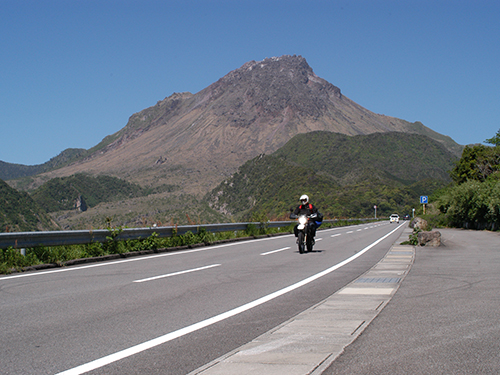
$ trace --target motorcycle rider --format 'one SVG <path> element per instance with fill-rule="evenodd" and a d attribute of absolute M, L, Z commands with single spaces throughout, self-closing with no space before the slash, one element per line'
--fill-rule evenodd
<path fill-rule="evenodd" d="M 305 194 L 300 197 L 300 203 L 291 214 L 289 218 L 294 219 L 301 215 L 305 215 L 308 216 L 315 213 L 317 214 L 317 219 L 308 219 L 308 231 L 313 237 L 313 243 L 315 242 L 314 239 L 316 232 L 317 227 L 321 226 L 322 216 L 319 212 L 316 207 L 309 202 L 309 197 Z M 298 237 L 298 223 L 294 228 L 295 237 Z"/>

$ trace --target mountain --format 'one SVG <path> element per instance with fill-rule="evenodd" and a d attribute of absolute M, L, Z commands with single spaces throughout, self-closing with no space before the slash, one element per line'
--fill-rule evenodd
<path fill-rule="evenodd" d="M 27 193 L 18 191 L 12 188 L 2 180 L 0 180 L 0 232 L 32 231 L 37 230 L 51 230 L 58 229 L 58 225 L 39 207 Z"/>
<path fill-rule="evenodd" d="M 354 136 L 358 135 L 393 131 L 426 135 L 436 140 L 458 156 L 462 148 L 448 137 L 439 134 L 421 124 L 373 113 L 357 104 L 342 94 L 339 88 L 316 75 L 302 56 L 283 56 L 260 61 L 250 61 L 197 93 L 176 93 L 158 102 L 153 106 L 131 116 L 126 126 L 116 133 L 107 137 L 71 164 L 34 178 L 26 188 L 33 188 L 50 178 L 67 176 L 77 173 L 104 174 L 122 178 L 142 186 L 177 185 L 185 193 L 201 197 L 234 172 L 246 161 L 259 155 L 272 153 L 284 145 L 295 135 L 315 131 L 326 131 Z"/>
<path fill-rule="evenodd" d="M 77 159 L 88 151 L 84 149 L 70 148 L 65 150 L 55 157 L 50 159 L 48 162 L 42 164 L 29 166 L 27 165 L 17 164 L 0 161 L 0 179 L 8 180 L 36 175 L 45 172 L 62 167 Z"/>
<path fill-rule="evenodd" d="M 409 213 L 417 203 L 419 195 L 427 195 L 450 182 L 449 172 L 458 158 L 440 143 L 422 135 L 395 132 L 350 136 L 328 132 L 313 132 L 295 136 L 286 145 L 270 155 L 260 155 L 241 166 L 237 172 L 210 192 L 206 198 L 212 208 L 240 219 L 250 219 L 252 215 L 265 213 L 270 218 L 284 218 L 290 207 L 298 204 L 298 197 L 304 193 L 309 194 L 313 202 L 329 217 L 350 216 L 369 216 L 373 214 L 373 206 L 377 204 L 379 215 L 389 215 L 394 212 Z"/>

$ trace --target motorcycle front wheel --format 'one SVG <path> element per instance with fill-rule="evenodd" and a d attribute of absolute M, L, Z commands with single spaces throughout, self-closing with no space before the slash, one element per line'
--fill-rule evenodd
<path fill-rule="evenodd" d="M 303 254 L 305 249 L 304 240 L 304 233 L 301 231 L 299 231 L 298 236 L 298 247 L 299 253 Z"/>
<path fill-rule="evenodd" d="M 313 248 L 313 241 L 312 236 L 308 235 L 307 237 L 306 244 L 307 250 L 308 252 L 312 252 Z"/>

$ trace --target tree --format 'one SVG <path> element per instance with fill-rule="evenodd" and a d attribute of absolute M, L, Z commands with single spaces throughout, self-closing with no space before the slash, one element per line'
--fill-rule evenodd
<path fill-rule="evenodd" d="M 475 145 L 471 147 L 467 145 L 463 151 L 462 156 L 450 173 L 450 177 L 458 184 L 464 183 L 469 180 L 485 181 L 489 176 L 500 170 L 500 147 L 492 147 L 481 145 Z"/>
<path fill-rule="evenodd" d="M 499 145 L 500 147 L 500 130 L 498 130 L 495 136 L 491 138 L 484 141 L 485 143 L 492 144 L 498 147 Z"/>

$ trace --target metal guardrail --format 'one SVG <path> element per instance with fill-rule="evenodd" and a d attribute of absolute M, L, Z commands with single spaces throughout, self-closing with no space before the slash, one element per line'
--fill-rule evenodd
<path fill-rule="evenodd" d="M 271 221 L 263 223 L 256 222 L 246 223 L 236 223 L 174 226 L 139 228 L 109 229 L 87 230 L 58 231 L 22 232 L 0 233 L 0 249 L 11 247 L 16 248 L 26 248 L 42 246 L 52 246 L 84 244 L 109 241 L 113 233 L 119 233 L 113 240 L 132 240 L 145 239 L 149 237 L 154 233 L 160 237 L 170 237 L 175 234 L 182 235 L 189 232 L 194 233 L 198 233 L 202 228 L 207 231 L 213 233 L 217 232 L 238 231 L 246 230 L 250 224 L 259 227 L 276 228 L 285 227 L 295 223 L 295 221 Z M 347 219 L 341 221 L 363 221 L 372 219 Z M 324 220 L 323 223 L 334 223 L 341 220 Z"/>

